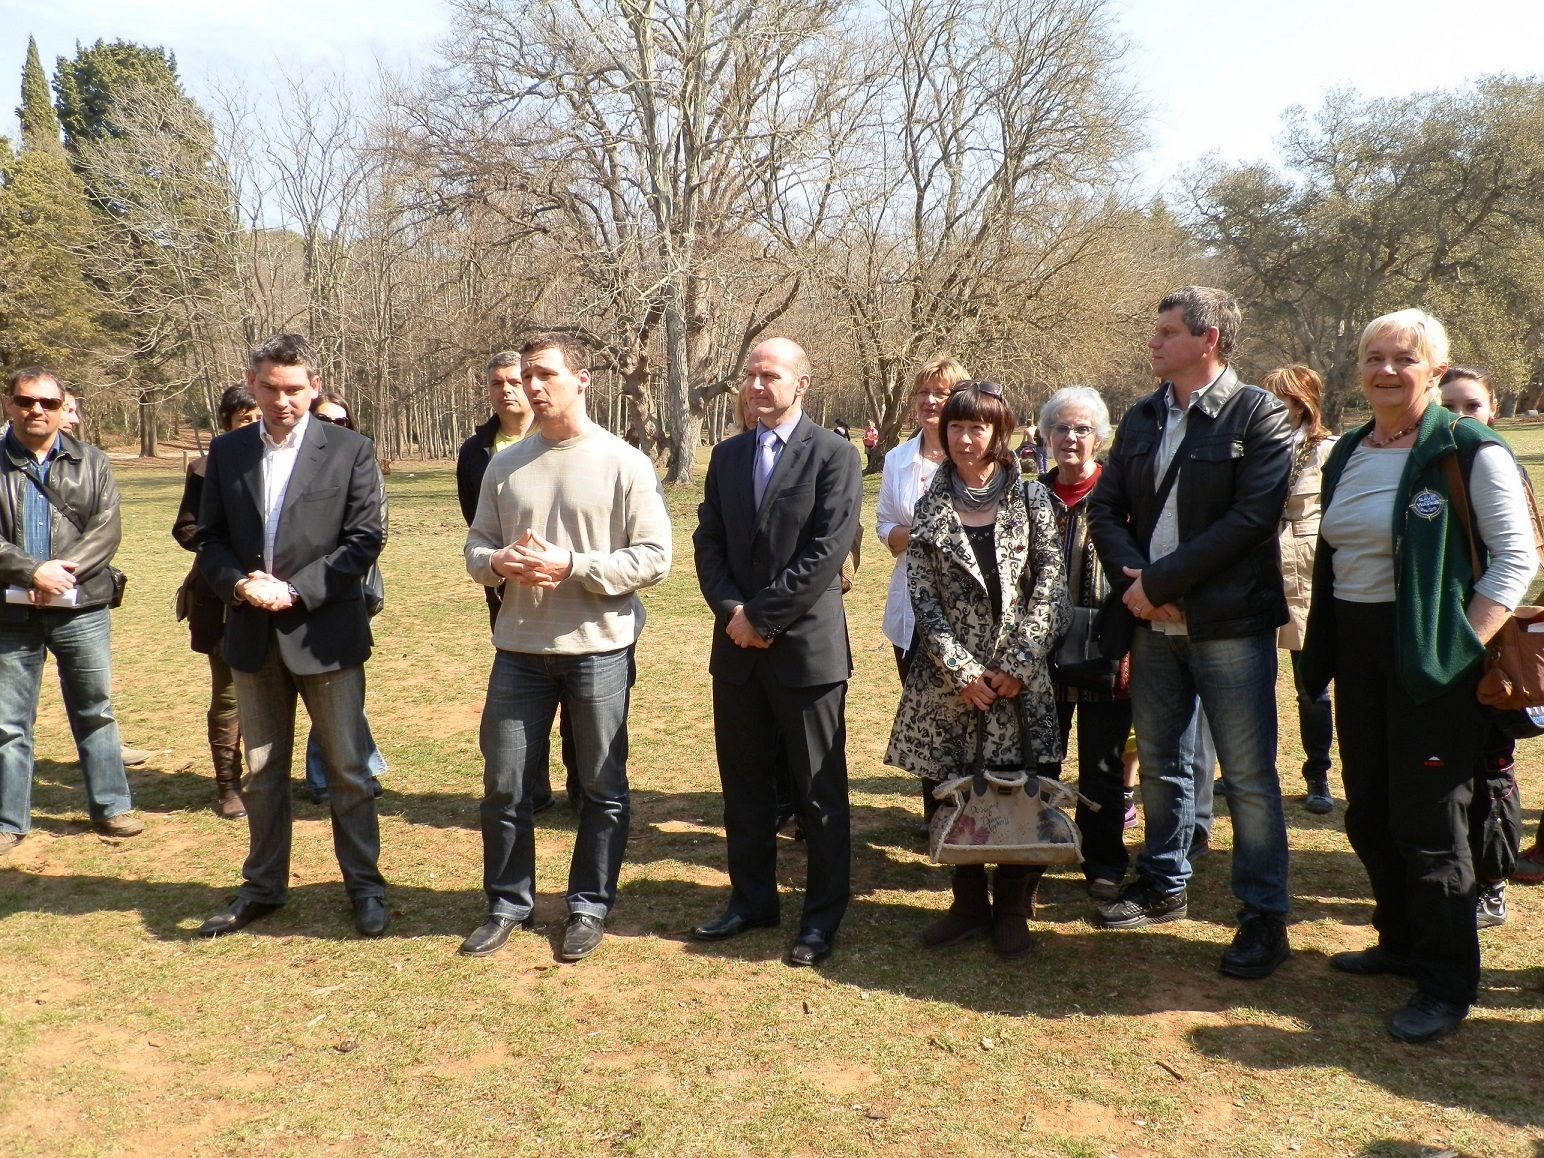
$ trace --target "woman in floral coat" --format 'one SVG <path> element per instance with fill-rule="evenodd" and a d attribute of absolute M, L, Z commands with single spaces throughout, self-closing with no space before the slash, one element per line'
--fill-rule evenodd
<path fill-rule="evenodd" d="M 987 766 L 1020 769 L 1061 762 L 1062 751 L 1056 706 L 1045 660 L 1069 619 L 1062 555 L 1051 501 L 1040 483 L 1020 483 L 1017 462 L 1008 444 L 1016 421 L 996 382 L 964 382 L 952 392 L 940 420 L 948 457 L 917 504 L 907 550 L 908 582 L 922 654 L 907 674 L 885 761 L 926 779 L 941 780 L 973 767 L 978 728 L 984 719 Z M 1020 956 L 1031 948 L 1027 922 L 1043 867 L 1022 865 L 995 865 L 990 895 L 985 866 L 963 865 L 953 869 L 953 902 L 947 913 L 922 933 L 927 946 L 951 945 L 990 928 L 997 951 L 1006 958 Z M 1016 717 L 1022 711 L 1023 737 Z"/>

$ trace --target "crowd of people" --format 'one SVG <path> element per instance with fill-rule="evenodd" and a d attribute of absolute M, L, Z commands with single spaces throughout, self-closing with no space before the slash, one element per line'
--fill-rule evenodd
<path fill-rule="evenodd" d="M 903 685 L 884 761 L 919 778 L 924 822 L 937 807 L 938 783 L 983 765 L 1060 779 L 1074 722 L 1081 864 L 1095 926 L 1122 931 L 1186 918 L 1193 862 L 1208 850 L 1214 765 L 1231 818 L 1237 929 L 1218 966 L 1228 977 L 1263 980 L 1289 957 L 1290 852 L 1278 764 L 1277 653 L 1288 651 L 1302 742 L 1306 809 L 1331 813 L 1331 744 L 1338 742 L 1347 834 L 1372 889 L 1374 944 L 1330 959 L 1345 974 L 1401 974 L 1416 986 L 1387 1027 L 1401 1041 L 1428 1041 L 1459 1026 L 1477 996 L 1480 927 L 1505 920 L 1505 884 L 1477 843 L 1495 807 L 1516 796 L 1511 744 L 1475 698 L 1485 645 L 1524 598 L 1538 566 L 1528 480 L 1493 427 L 1495 398 L 1482 371 L 1451 366 L 1442 323 L 1417 309 L 1374 318 L 1360 337 L 1358 368 L 1371 418 L 1336 438 L 1324 425 L 1318 375 L 1294 364 L 1246 385 L 1231 366 L 1241 312 L 1226 292 L 1191 285 L 1160 301 L 1148 350 L 1158 387 L 1112 425 L 1105 399 L 1085 385 L 1056 390 L 1033 418 L 1037 441 L 1010 445 L 1022 422 L 1003 387 L 942 356 L 919 368 L 910 405 L 915 433 L 882 456 L 876 535 L 894 560 L 882 621 Z M 197 930 L 207 938 L 235 932 L 279 910 L 289 893 L 296 701 L 307 707 L 312 798 L 327 801 L 340 871 L 361 936 L 380 936 L 390 923 L 376 806 L 384 765 L 363 712 L 371 617 L 385 599 L 377 561 L 386 540 L 385 482 L 343 399 L 324 390 L 307 341 L 283 334 L 253 349 L 243 382 L 220 398 L 221 434 L 190 468 L 173 536 L 195 556 L 177 604 L 212 678 L 207 724 L 219 816 L 247 821 L 251 841 L 236 898 Z M 457 466 L 468 575 L 486 590 L 493 648 L 480 729 L 485 918 L 458 951 L 484 957 L 534 924 L 535 814 L 552 805 L 549 735 L 558 720 L 567 795 L 578 812 L 559 959 L 579 962 L 602 945 L 629 838 L 628 716 L 645 611 L 638 592 L 667 578 L 673 533 L 649 458 L 587 417 L 590 351 L 566 334 L 545 334 L 488 362 L 490 417 L 463 446 Z M 861 542 L 862 465 L 849 440 L 804 413 L 813 371 L 803 348 L 777 337 L 750 351 L 739 382 L 742 431 L 713 448 L 692 543 L 696 578 L 713 617 L 710 681 L 730 894 L 690 935 L 715 942 L 781 923 L 776 834 L 794 816 L 807 850 L 807 882 L 788 964 L 811 967 L 831 956 L 852 889 L 845 703 L 852 661 L 843 602 Z M 118 495 L 103 452 L 64 433 L 66 391 L 52 372 L 31 367 L 8 378 L 0 510 L 0 857 L 29 832 L 33 724 L 45 651 L 57 658 L 93 824 L 111 837 L 138 835 L 110 700 L 108 610 L 120 600 Z M 1042 865 L 955 865 L 948 908 L 918 935 L 934 951 L 982 934 L 1006 960 L 1027 955 Z M 1125 846 L 1134 776 L 1144 827 L 1134 860 Z M 1537 843 L 1518 860 L 1520 880 L 1544 875 Z"/>

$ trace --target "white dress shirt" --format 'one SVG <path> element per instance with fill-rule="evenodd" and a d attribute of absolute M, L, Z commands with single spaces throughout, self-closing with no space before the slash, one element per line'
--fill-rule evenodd
<path fill-rule="evenodd" d="M 289 482 L 296 464 L 300 447 L 311 417 L 308 412 L 301 416 L 287 437 L 280 442 L 272 441 L 263 419 L 259 419 L 262 454 L 264 532 L 263 569 L 273 575 L 274 549 L 280 516 Z"/>

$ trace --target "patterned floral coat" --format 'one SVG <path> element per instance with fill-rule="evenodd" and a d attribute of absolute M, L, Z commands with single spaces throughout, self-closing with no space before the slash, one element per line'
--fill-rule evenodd
<path fill-rule="evenodd" d="M 959 697 L 960 690 L 990 667 L 1019 678 L 1029 748 L 1025 763 L 1011 701 L 998 700 L 987 714 L 986 762 L 1018 768 L 1060 762 L 1063 756 L 1055 699 L 1045 660 L 1069 620 L 1063 556 L 1050 495 L 1039 482 L 1020 483 L 1000 502 L 993 534 L 1003 597 L 1002 618 L 994 621 L 985 581 L 954 508 L 950 489 L 951 469 L 945 464 L 916 505 L 907 556 L 909 590 L 917 621 L 920 649 L 905 683 L 884 762 L 932 780 L 970 770 L 974 760 L 978 713 Z"/>

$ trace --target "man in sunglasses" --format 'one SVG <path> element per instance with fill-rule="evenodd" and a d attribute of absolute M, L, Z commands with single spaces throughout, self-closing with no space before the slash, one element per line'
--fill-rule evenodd
<path fill-rule="evenodd" d="M 134 814 L 110 698 L 109 606 L 115 585 L 107 568 L 120 542 L 118 493 L 104 453 L 61 432 L 66 394 L 55 375 L 39 366 L 14 371 L 5 384 L 4 407 L 9 423 L 0 455 L 0 621 L 0 857 L 14 848 L 29 831 L 33 769 L 33 731 L 45 654 L 53 654 L 60 673 L 67 716 L 79 755 L 93 828 L 104 835 L 125 839 L 143 832 L 143 822 Z"/>

